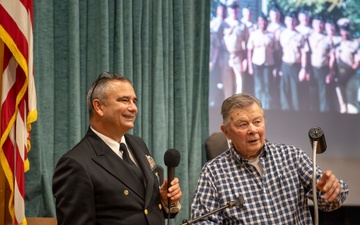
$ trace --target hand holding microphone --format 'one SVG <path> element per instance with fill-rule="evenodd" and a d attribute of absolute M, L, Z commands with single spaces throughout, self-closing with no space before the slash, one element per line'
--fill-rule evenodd
<path fill-rule="evenodd" d="M 180 187 L 178 178 L 175 178 L 174 173 L 175 175 L 175 167 L 179 166 L 180 158 L 180 152 L 175 149 L 168 149 L 165 153 L 164 158 L 164 162 L 168 169 L 168 177 L 163 184 L 160 189 L 160 192 L 162 199 L 163 202 L 167 202 L 168 207 L 170 208 L 172 202 L 176 203 L 181 199 L 182 193 Z"/>

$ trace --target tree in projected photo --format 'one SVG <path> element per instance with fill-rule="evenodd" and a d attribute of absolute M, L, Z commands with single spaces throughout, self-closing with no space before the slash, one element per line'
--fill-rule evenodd
<path fill-rule="evenodd" d="M 211 20 L 210 25 L 211 35 L 210 58 L 210 107 L 220 106 L 223 100 L 234 93 L 247 92 L 260 99 L 265 109 L 272 110 L 328 112 L 336 112 L 354 114 L 359 113 L 360 90 L 359 86 L 360 44 L 360 15 L 357 0 L 278 0 L 262 1 L 265 7 L 258 2 L 242 0 L 213 0 L 211 8 Z M 244 22 L 245 13 L 252 21 Z"/>

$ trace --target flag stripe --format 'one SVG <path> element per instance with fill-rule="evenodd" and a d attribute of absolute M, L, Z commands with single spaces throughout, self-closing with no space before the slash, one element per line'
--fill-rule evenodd
<path fill-rule="evenodd" d="M 26 143 L 27 137 L 26 133 L 27 133 L 26 127 L 26 123 L 23 118 L 24 114 L 26 114 L 24 106 L 26 102 L 23 98 L 19 105 L 19 110 L 17 115 L 15 132 L 16 134 L 16 140 L 13 141 L 16 143 L 16 147 L 15 156 L 16 167 L 14 172 L 15 176 L 14 199 L 14 206 L 16 206 L 15 214 L 15 218 L 18 223 L 22 224 L 22 222 L 25 218 L 25 212 L 24 214 L 25 205 L 24 201 L 25 197 L 25 178 L 24 174 L 25 170 L 24 165 L 25 158 L 27 158 L 27 150 Z"/>
<path fill-rule="evenodd" d="M 14 55 L 14 56 L 25 71 L 27 71 L 28 46 L 26 37 L 23 35 L 26 33 L 22 33 L 18 28 L 19 28 L 17 23 L 10 16 L 4 8 L 0 5 L 0 15 L 2 15 L 1 20 L 0 32 L 3 40 Z M 6 1 L 4 2 L 8 2 L 10 1 Z"/>
<path fill-rule="evenodd" d="M 28 34 L 32 27 L 30 26 L 29 28 L 28 23 L 28 22 L 32 22 L 32 20 L 28 21 L 28 20 L 27 16 L 30 12 L 32 16 L 32 11 L 31 6 L 28 6 L 33 2 L 31 1 L 25 0 L 23 1 L 14 0 L 10 1 L 2 1 L 1 4 L 6 10 L 10 16 L 12 20 L 14 20 L 18 26 L 20 32 L 24 34 Z M 27 6 L 28 8 L 25 7 Z"/>
<path fill-rule="evenodd" d="M 16 66 L 16 62 L 13 57 L 10 61 L 9 66 L 5 70 L 3 74 L 3 86 L 5 90 L 7 86 L 10 87 L 5 95 L 2 92 L 2 97 L 4 101 L 2 101 L 1 120 L 2 131 L 3 133 L 1 139 L 1 143 L 3 143 L 15 121 L 15 116 L 17 109 L 16 107 L 18 106 L 26 91 L 26 86 L 24 85 L 26 76 L 20 76 L 24 73 L 20 73 L 14 76 L 11 71 L 19 71 Z M 6 98 L 4 99 L 4 95 Z M 16 96 L 16 98 L 13 97 Z"/>
<path fill-rule="evenodd" d="M 7 45 L 6 47 L 2 41 L 1 44 L 1 51 L 2 55 L 0 56 L 2 61 L 0 61 L 1 62 L 3 62 L 3 64 L 0 63 L 1 67 L 1 68 L 0 72 L 2 73 L 3 72 L 3 68 L 6 68 L 7 67 L 10 60 L 13 56 L 11 52 L 7 47 Z"/>
<path fill-rule="evenodd" d="M 25 181 L 24 172 L 29 169 L 29 164 L 27 154 L 30 149 L 30 137 L 31 123 L 37 120 L 36 99 L 35 86 L 33 76 L 33 0 L 16 0 L 6 1 L 0 0 L 0 55 L 0 60 L 1 90 L 1 117 L 0 130 L 1 134 L 0 149 L 0 161 L 4 171 L 10 187 L 9 211 L 13 219 L 13 224 L 18 225 L 26 225 L 25 210 Z"/>
<path fill-rule="evenodd" d="M 24 207 L 24 187 L 19 190 L 20 185 L 24 186 L 24 162 L 26 149 L 24 153 L 24 147 L 18 148 L 27 140 L 22 140 L 25 136 L 19 134 L 16 130 L 27 132 L 25 124 L 22 125 L 22 127 L 17 125 L 22 122 L 20 111 L 22 105 L 25 99 L 25 95 L 20 93 L 24 91 L 24 83 L 26 79 L 22 70 L 19 66 L 10 69 L 11 62 L 15 62 L 14 57 L 10 61 L 9 66 L 5 70 L 2 78 L 14 75 L 10 70 L 15 71 L 16 79 L 6 96 L 6 100 L 2 103 L 2 118 L 9 118 L 9 121 L 2 121 L 2 123 L 6 129 L 1 129 L 3 132 L 1 139 L 1 146 L 6 160 L 1 159 L 1 163 L 6 177 L 8 180 L 11 193 L 9 201 L 9 211 L 14 219 L 14 225 L 21 224 L 20 221 L 26 221 L 23 209 Z M 18 126 L 18 130 L 14 128 Z M 23 98 L 19 99 L 21 95 Z M 22 201 L 18 200 L 22 198 Z"/>

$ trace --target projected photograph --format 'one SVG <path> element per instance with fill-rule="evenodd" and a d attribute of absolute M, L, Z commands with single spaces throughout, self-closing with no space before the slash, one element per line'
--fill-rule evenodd
<path fill-rule="evenodd" d="M 224 99 L 235 93 L 245 92 L 253 95 L 261 101 L 265 110 L 274 111 L 325 112 L 344 114 L 359 114 L 360 110 L 360 11 L 356 0 L 292 0 L 245 1 L 231 0 L 212 0 L 210 28 L 211 34 L 210 59 L 209 63 L 210 73 L 210 86 L 209 107 L 220 108 Z"/>

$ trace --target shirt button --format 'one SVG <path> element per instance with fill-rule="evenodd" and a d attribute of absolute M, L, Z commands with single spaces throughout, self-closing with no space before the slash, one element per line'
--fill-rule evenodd
<path fill-rule="evenodd" d="M 162 209 L 162 205 L 160 203 L 158 206 L 161 211 Z"/>
<path fill-rule="evenodd" d="M 148 210 L 146 208 L 144 211 L 145 215 L 148 215 Z"/>
<path fill-rule="evenodd" d="M 124 190 L 123 194 L 124 192 L 124 196 L 125 194 L 126 196 L 130 193 L 129 192 L 128 190 Z"/>

